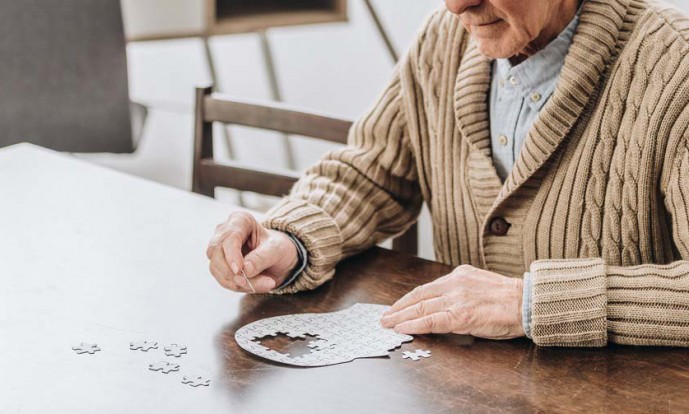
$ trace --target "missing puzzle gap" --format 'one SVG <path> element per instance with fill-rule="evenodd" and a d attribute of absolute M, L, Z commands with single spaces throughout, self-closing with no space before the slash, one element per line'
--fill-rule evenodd
<path fill-rule="evenodd" d="M 290 337 L 285 333 L 279 332 L 274 335 L 267 335 L 263 337 L 254 339 L 253 342 L 257 343 L 272 350 L 285 355 L 288 355 L 292 358 L 297 358 L 304 355 L 312 353 L 314 350 L 307 345 L 312 341 L 315 341 L 320 339 L 318 335 L 308 334 L 304 334 L 304 337 Z"/>

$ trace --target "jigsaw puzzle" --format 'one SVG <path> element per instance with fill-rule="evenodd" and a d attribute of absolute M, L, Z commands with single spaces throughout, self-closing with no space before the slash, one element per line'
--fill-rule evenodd
<path fill-rule="evenodd" d="M 93 343 L 85 343 L 81 342 L 80 345 L 72 347 L 72 350 L 76 351 L 77 354 L 85 354 L 83 353 L 93 354 L 98 351 L 101 351 L 97 344 Z"/>
<path fill-rule="evenodd" d="M 246 325 L 238 330 L 235 335 L 236 342 L 245 350 L 263 358 L 290 365 L 309 367 L 325 366 L 348 362 L 360 358 L 378 357 L 387 356 L 389 351 L 413 340 L 412 336 L 397 333 L 392 330 L 381 327 L 379 320 L 387 306 L 370 304 L 356 304 L 347 309 L 331 313 L 286 315 L 260 320 Z M 260 345 L 261 338 L 283 334 L 293 338 L 305 338 L 308 334 L 318 339 L 308 343 L 313 352 L 295 358 Z"/>
<path fill-rule="evenodd" d="M 140 350 L 144 352 L 146 352 L 150 350 L 151 349 L 157 349 L 158 347 L 157 342 L 140 341 L 138 342 L 130 342 L 130 350 Z"/>

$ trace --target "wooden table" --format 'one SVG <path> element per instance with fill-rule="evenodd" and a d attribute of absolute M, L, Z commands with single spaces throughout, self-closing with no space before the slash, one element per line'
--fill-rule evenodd
<path fill-rule="evenodd" d="M 689 412 L 689 361 L 687 350 L 614 347 L 603 349 L 541 349 L 524 340 L 497 342 L 458 336 L 420 336 L 385 358 L 362 360 L 324 368 L 291 368 L 267 362 L 240 350 L 232 337 L 239 326 L 258 319 L 288 313 L 339 310 L 358 302 L 389 304 L 405 292 L 450 270 L 445 266 L 376 248 L 339 266 L 337 279 L 314 292 L 290 296 L 245 296 L 220 289 L 208 272 L 204 249 L 215 224 L 225 218 L 230 209 L 209 199 L 141 180 L 24 144 L 0 151 L 0 412 L 234 413 L 364 412 L 369 413 L 534 411 Z M 147 370 L 147 364 L 164 358 L 160 349 L 146 353 L 129 351 L 128 342 L 143 339 L 187 344 L 190 353 L 179 359 L 183 371 L 167 375 Z M 209 388 L 192 388 L 180 383 L 181 372 L 209 374 L 213 381 Z M 103 350 L 93 355 L 75 355 L 70 346 L 83 341 L 96 341 Z M 430 349 L 433 357 L 415 362 L 401 359 L 401 350 Z"/>

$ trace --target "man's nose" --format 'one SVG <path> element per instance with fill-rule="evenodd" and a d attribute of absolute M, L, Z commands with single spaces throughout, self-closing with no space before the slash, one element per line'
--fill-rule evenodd
<path fill-rule="evenodd" d="M 484 0 L 445 0 L 445 3 L 448 10 L 454 14 L 460 14 L 472 7 L 480 5 Z"/>

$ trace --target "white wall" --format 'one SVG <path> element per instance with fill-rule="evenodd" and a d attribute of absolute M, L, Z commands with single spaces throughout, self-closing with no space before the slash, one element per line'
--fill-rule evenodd
<path fill-rule="evenodd" d="M 682 9 L 688 13 L 689 13 L 689 0 L 670 0 L 670 4 L 671 3 Z"/>
<path fill-rule="evenodd" d="M 349 0 L 349 22 L 273 29 L 267 32 L 273 49 L 281 94 L 285 102 L 354 119 L 370 106 L 389 78 L 393 65 L 362 0 Z M 191 181 L 191 163 L 193 87 L 211 82 L 201 42 L 198 38 L 149 42 L 129 43 L 128 50 L 131 98 L 148 105 L 151 109 L 140 146 L 134 155 L 95 154 L 84 157 L 107 166 L 177 187 L 189 189 Z M 215 57 L 220 86 L 223 92 L 245 98 L 270 99 L 270 91 L 257 34 L 243 34 L 213 37 L 210 44 Z M 372 0 L 400 53 L 404 51 L 430 11 L 442 5 L 441 0 Z M 277 134 L 233 127 L 231 133 L 235 156 L 245 162 L 261 166 L 285 166 L 285 160 L 279 152 L 283 141 Z M 334 146 L 296 137 L 291 140 L 296 152 L 297 168 L 301 170 L 317 161 L 321 154 Z M 425 215 L 421 250 L 424 257 L 432 257 L 429 218 Z M 235 195 L 221 192 L 218 199 L 230 203 L 236 202 Z M 126 17 L 132 1 L 122 0 Z M 220 155 L 225 153 L 221 139 L 217 144 Z M 190 0 L 177 0 L 172 4 L 184 3 L 186 9 Z M 154 26 L 163 27 L 165 22 L 154 22 Z M 167 18 L 170 13 L 163 13 L 161 19 Z"/>

